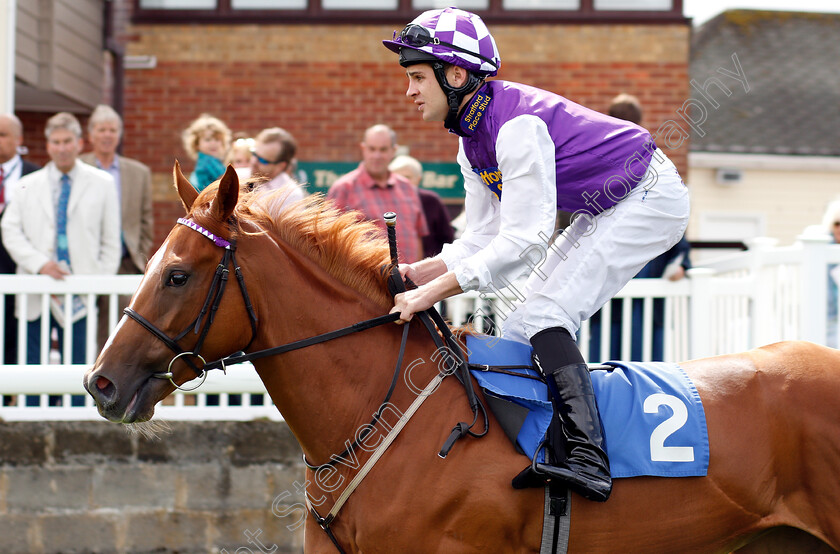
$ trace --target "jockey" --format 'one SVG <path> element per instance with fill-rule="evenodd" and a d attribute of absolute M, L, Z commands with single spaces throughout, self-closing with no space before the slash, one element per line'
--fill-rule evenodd
<path fill-rule="evenodd" d="M 688 192 L 676 169 L 643 127 L 590 110 L 554 93 L 513 82 L 484 79 L 496 75 L 502 63 L 495 42 L 479 16 L 453 7 L 424 12 L 384 45 L 397 54 L 410 82 L 406 94 L 417 106 L 424 121 L 442 121 L 446 129 L 460 137 L 458 159 L 464 177 L 466 228 L 460 239 L 444 247 L 440 255 L 400 267 L 400 272 L 420 286 L 396 296 L 393 312 L 399 312 L 403 321 L 449 296 L 470 290 L 497 292 L 506 286 L 521 302 L 504 318 L 503 336 L 532 345 L 548 384 L 563 439 L 554 441 L 554 465 L 536 464 L 543 478 L 559 478 L 587 499 L 606 501 L 612 489 L 605 442 L 587 366 L 574 340 L 581 323 L 613 297 L 646 263 L 674 245 L 685 232 L 689 210 Z M 556 209 L 574 213 L 569 227 L 555 235 Z M 517 280 L 528 275 L 523 286 Z"/>

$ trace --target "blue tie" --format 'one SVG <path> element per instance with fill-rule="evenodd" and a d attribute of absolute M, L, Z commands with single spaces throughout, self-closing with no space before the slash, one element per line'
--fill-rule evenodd
<path fill-rule="evenodd" d="M 68 247 L 67 228 L 67 209 L 70 192 L 70 179 L 68 174 L 63 174 L 60 180 L 61 184 L 61 188 L 58 201 L 56 220 L 56 255 L 59 262 L 64 261 L 70 268 L 70 260 Z"/>

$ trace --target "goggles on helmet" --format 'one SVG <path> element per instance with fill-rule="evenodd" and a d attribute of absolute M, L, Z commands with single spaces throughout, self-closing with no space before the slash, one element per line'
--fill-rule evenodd
<path fill-rule="evenodd" d="M 411 47 L 418 48 L 431 44 L 444 46 L 456 51 L 478 58 L 492 65 L 497 71 L 499 67 L 495 61 L 480 54 L 440 40 L 432 35 L 430 30 L 418 24 L 409 24 L 399 33 L 398 37 L 395 30 L 393 40 L 404 44 Z"/>

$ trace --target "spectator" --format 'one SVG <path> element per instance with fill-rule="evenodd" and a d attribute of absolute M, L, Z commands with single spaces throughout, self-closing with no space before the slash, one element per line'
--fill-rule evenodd
<path fill-rule="evenodd" d="M 834 348 L 838 348 L 838 284 L 840 284 L 840 265 L 831 263 L 828 267 L 827 286 L 827 300 L 826 345 Z M 829 236 L 831 244 L 840 244 L 840 200 L 830 202 L 823 216 L 822 227 Z"/>
<path fill-rule="evenodd" d="M 643 114 L 641 104 L 637 97 L 626 93 L 621 93 L 612 100 L 608 110 L 609 115 L 616 118 L 632 122 L 638 125 L 641 125 Z"/>
<path fill-rule="evenodd" d="M 683 235 L 673 247 L 650 261 L 634 278 L 665 278 L 675 281 L 685 278 L 687 270 L 691 268 L 690 253 L 690 244 Z M 612 100 L 607 113 L 611 116 L 641 125 L 643 116 L 641 104 L 635 96 L 622 92 Z M 651 361 L 664 361 L 664 336 L 665 302 L 664 298 L 655 298 L 653 304 L 652 339 Z M 635 360 L 643 360 L 643 299 L 633 299 L 632 304 L 631 344 L 630 359 Z M 622 357 L 621 348 L 623 303 L 620 299 L 611 300 L 610 343 L 609 359 L 618 359 Z M 601 311 L 590 317 L 590 360 L 600 359 L 601 327 Z"/>
<path fill-rule="evenodd" d="M 22 144 L 23 128 L 19 119 L 13 114 L 0 114 L 0 217 L 13 198 L 20 178 L 39 169 L 38 166 L 21 158 L 18 151 Z M 14 296 L 8 294 L 4 299 L 5 305 L 3 350 L 0 354 L 3 358 L 0 362 L 10 364 L 17 363 L 17 348 L 18 336 L 14 305 Z M 0 274 L 14 274 L 16 270 L 16 264 L 2 244 L 2 233 L 0 233 Z"/>
<path fill-rule="evenodd" d="M 692 266 L 690 258 L 690 245 L 684 235 L 673 247 L 650 262 L 637 274 L 635 278 L 662 278 L 674 281 L 681 280 Z M 654 298 L 652 314 L 652 338 L 651 361 L 664 361 L 665 298 Z M 643 341 L 644 307 L 642 299 L 637 298 L 632 300 L 632 323 L 631 358 L 635 360 L 643 360 Z M 620 337 L 620 323 L 613 335 L 613 349 L 618 347 L 615 343 L 615 337 Z M 620 318 L 620 308 L 618 312 Z"/>
<path fill-rule="evenodd" d="M 420 186 L 423 174 L 422 165 L 413 157 L 406 155 L 396 156 L 389 166 L 390 171 L 405 176 L 417 190 L 429 231 L 429 233 L 422 238 L 424 257 L 432 257 L 439 254 L 444 244 L 451 243 L 454 239 L 454 229 L 450 222 L 449 214 L 439 195 L 431 190 L 425 189 Z"/>
<path fill-rule="evenodd" d="M 190 177 L 190 181 L 199 192 L 222 176 L 225 170 L 225 166 L 223 162 L 227 156 L 231 141 L 231 133 L 227 125 L 219 119 L 208 114 L 203 114 L 194 120 L 182 134 L 183 144 L 186 151 L 196 162 L 196 166 Z"/>
<path fill-rule="evenodd" d="M 253 138 L 248 137 L 243 134 L 238 134 L 237 138 L 233 142 L 227 160 L 234 168 L 241 183 L 250 178 L 252 174 L 251 169 L 251 151 L 253 150 L 255 142 Z"/>
<path fill-rule="evenodd" d="M 284 209 L 295 202 L 303 199 L 306 195 L 303 189 L 289 173 L 289 168 L 295 157 L 297 148 L 296 142 L 291 134 L 279 127 L 263 129 L 257 136 L 251 152 L 251 175 L 264 177 L 270 179 L 258 186 L 267 191 L 286 190 L 286 194 L 280 194 L 274 197 L 279 203 L 274 207 L 278 210 Z"/>
<path fill-rule="evenodd" d="M 418 261 L 423 257 L 422 237 L 429 233 L 422 206 L 416 190 L 407 179 L 389 170 L 388 166 L 394 157 L 397 145 L 395 132 L 389 126 L 378 124 L 367 129 L 360 144 L 362 161 L 357 169 L 337 179 L 329 189 L 327 197 L 335 201 L 340 208 L 348 210 L 358 210 L 364 218 L 375 222 L 384 230 L 383 214 L 390 211 L 398 215 L 397 233 L 400 261 L 407 263 Z"/>
<path fill-rule="evenodd" d="M 117 274 L 143 274 L 154 238 L 154 221 L 152 201 L 152 185 L 150 169 L 141 162 L 117 154 L 123 131 L 122 119 L 117 112 L 107 105 L 99 105 L 93 111 L 88 122 L 88 139 L 94 151 L 80 155 L 82 161 L 105 171 L 111 175 L 116 185 L 117 198 L 120 204 L 121 236 L 121 259 Z M 110 331 L 108 323 L 108 298 L 103 296 L 99 298 L 98 341 L 99 349 L 103 347 Z M 123 295 L 118 298 L 118 319 L 130 300 L 130 296 Z"/>
<path fill-rule="evenodd" d="M 77 160 L 82 148 L 82 129 L 76 117 L 63 111 L 51 117 L 46 124 L 47 151 L 51 160 L 45 167 L 21 178 L 15 197 L 4 214 L 1 225 L 4 246 L 17 264 L 17 273 L 22 275 L 43 274 L 59 280 L 70 274 L 115 274 L 120 264 L 120 215 L 115 181 L 108 173 Z M 51 306 L 49 328 L 58 332 L 59 350 L 63 353 L 64 330 L 68 324 L 72 325 L 72 364 L 86 363 L 86 316 L 90 308 L 83 297 L 73 297 L 72 322 L 64 322 L 64 309 L 54 301 Z M 40 364 L 40 298 L 29 297 L 27 313 L 21 313 L 22 306 L 18 306 L 18 317 L 26 317 L 28 321 L 27 363 Z"/>

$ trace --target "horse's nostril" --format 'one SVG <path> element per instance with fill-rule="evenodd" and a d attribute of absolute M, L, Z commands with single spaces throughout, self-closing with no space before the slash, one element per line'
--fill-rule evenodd
<path fill-rule="evenodd" d="M 97 402 L 107 404 L 115 401 L 116 393 L 116 387 L 109 379 L 103 376 L 98 376 L 94 382 L 94 389 L 91 390 L 92 395 Z"/>

